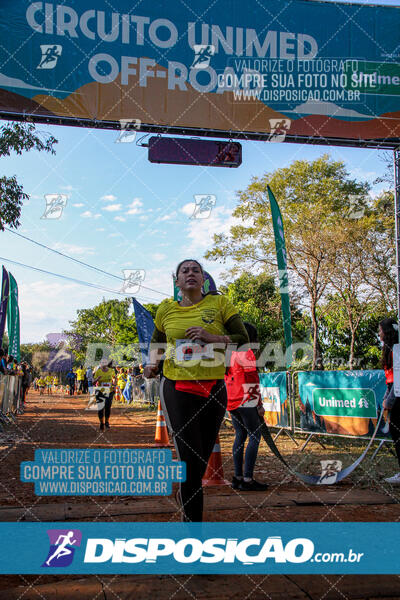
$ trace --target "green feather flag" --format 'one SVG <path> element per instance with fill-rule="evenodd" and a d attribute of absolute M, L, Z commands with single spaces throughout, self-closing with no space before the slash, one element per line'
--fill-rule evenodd
<path fill-rule="evenodd" d="M 279 284 L 281 299 L 282 313 L 286 351 L 286 361 L 287 367 L 290 367 L 292 360 L 292 334 L 290 304 L 288 283 L 287 260 L 283 223 L 281 213 L 277 202 L 272 191 L 268 185 L 268 193 L 271 209 L 272 218 L 278 267 L 279 279 Z"/>

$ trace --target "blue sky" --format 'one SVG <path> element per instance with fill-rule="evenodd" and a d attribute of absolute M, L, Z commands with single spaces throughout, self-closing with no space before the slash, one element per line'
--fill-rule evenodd
<path fill-rule="evenodd" d="M 352 177 L 372 182 L 385 168 L 379 150 L 255 142 L 243 142 L 243 165 L 237 169 L 158 165 L 147 162 L 147 149 L 132 143 L 115 143 L 119 132 L 38 125 L 42 137 L 52 133 L 58 140 L 55 156 L 34 152 L 2 159 L 2 175 L 16 175 L 31 199 L 24 204 L 19 232 L 49 246 L 121 277 L 123 269 L 143 269 L 145 273 L 144 285 L 160 292 L 141 289 L 137 297 L 142 302 L 159 301 L 172 293 L 171 271 L 182 258 L 193 257 L 200 259 L 211 245 L 213 233 L 228 232 L 233 221 L 232 212 L 235 205 L 235 191 L 245 188 L 253 176 L 285 166 L 299 158 L 311 160 L 327 152 L 333 157 L 344 161 Z M 68 321 L 76 317 L 76 309 L 94 306 L 104 298 L 122 298 L 119 292 L 122 282 L 83 267 L 23 240 L 8 232 L 2 233 L 1 256 L 111 289 L 115 294 L 89 288 L 2 261 L 16 278 L 19 285 L 21 320 L 21 339 L 23 343 L 43 340 L 48 333 L 68 328 Z M 59 220 L 41 219 L 45 206 L 44 194 L 67 194 L 67 204 Z M 216 196 L 216 205 L 208 219 L 191 219 L 195 194 L 212 194 Z M 224 265 L 203 261 L 205 266 L 220 284 Z M 389 0 L 375 4 L 400 5 Z M 373 193 L 378 193 L 384 186 L 374 186 Z"/>
<path fill-rule="evenodd" d="M 146 271 L 144 285 L 164 293 L 164 295 L 142 289 L 137 296 L 140 301 L 160 300 L 172 292 L 171 272 L 182 257 L 195 257 L 200 259 L 211 244 L 213 233 L 227 231 L 233 222 L 231 214 L 235 204 L 235 191 L 246 187 L 252 177 L 289 164 L 300 157 L 311 160 L 327 152 L 336 159 L 343 160 L 352 176 L 372 182 L 384 169 L 380 151 L 294 144 L 270 144 L 263 142 L 243 142 L 243 165 L 236 169 L 157 165 L 147 162 L 147 149 L 131 144 L 116 144 L 118 132 L 38 125 L 40 132 L 54 134 L 59 140 L 55 157 L 31 151 L 20 157 L 2 158 L 2 174 L 16 175 L 32 198 L 23 207 L 20 233 L 49 246 L 121 277 L 123 269 L 142 269 Z M 25 342 L 42 340 L 46 334 L 68 327 L 68 320 L 73 319 L 78 308 L 91 307 L 105 298 L 122 297 L 39 273 L 3 261 L 18 280 L 20 295 L 21 325 L 21 340 Z M 1 255 L 13 260 L 120 291 L 122 282 L 88 269 L 36 246 L 6 231 L 2 236 Z M 45 206 L 44 194 L 57 193 L 68 195 L 67 204 L 59 220 L 41 219 Z M 194 194 L 212 194 L 216 196 L 216 205 L 208 219 L 192 219 Z M 223 264 L 202 262 L 220 284 Z M 377 193 L 384 186 L 375 186 L 373 192 Z"/>

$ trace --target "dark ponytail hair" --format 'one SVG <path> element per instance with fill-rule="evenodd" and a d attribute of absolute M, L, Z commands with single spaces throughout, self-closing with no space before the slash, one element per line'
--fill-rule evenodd
<path fill-rule="evenodd" d="M 399 338 L 398 325 L 396 319 L 392 318 L 384 318 L 379 324 L 379 325 L 383 332 L 382 364 L 382 367 L 388 369 L 392 368 L 393 364 L 393 360 L 392 353 L 393 345 L 399 342 Z"/>
<path fill-rule="evenodd" d="M 255 326 L 248 322 L 244 322 L 244 325 L 246 330 L 248 334 L 250 343 L 256 343 L 259 341 L 258 338 L 258 332 Z"/>

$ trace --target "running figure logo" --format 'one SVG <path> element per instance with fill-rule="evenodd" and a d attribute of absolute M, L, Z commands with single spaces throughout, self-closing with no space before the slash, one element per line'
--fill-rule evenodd
<path fill-rule="evenodd" d="M 67 203 L 68 196 L 64 194 L 45 194 L 46 207 L 42 216 L 41 215 L 41 219 L 55 220 L 60 218 Z"/>
<path fill-rule="evenodd" d="M 115 141 L 117 143 L 132 143 L 136 138 L 137 131 L 140 130 L 141 124 L 141 119 L 120 119 L 120 124 L 121 130 L 119 136 Z"/>
<path fill-rule="evenodd" d="M 52 529 L 46 531 L 49 537 L 50 545 L 49 551 L 46 559 L 42 566 L 43 567 L 65 567 L 71 564 L 74 556 L 75 548 L 80 546 L 82 538 L 82 532 L 79 530 L 72 530 Z"/>
<path fill-rule="evenodd" d="M 291 123 L 291 119 L 269 119 L 270 129 L 270 133 L 268 139 L 269 142 L 284 142 L 286 135 L 290 128 Z"/>
<path fill-rule="evenodd" d="M 193 47 L 195 55 L 191 68 L 200 69 L 204 69 L 208 67 L 210 63 L 210 58 L 214 55 L 215 51 L 215 46 L 211 45 L 195 44 Z"/>
<path fill-rule="evenodd" d="M 123 272 L 124 278 L 124 282 L 120 292 L 129 294 L 131 293 L 136 294 L 140 290 L 141 284 L 145 278 L 145 270 L 141 269 L 132 270 L 130 269 L 124 269 Z"/>
<path fill-rule="evenodd" d="M 317 483 L 318 484 L 330 485 L 335 483 L 338 475 L 342 469 L 342 462 L 339 460 L 321 460 L 321 474 L 320 478 Z"/>
<path fill-rule="evenodd" d="M 193 214 L 190 218 L 200 219 L 204 219 L 209 217 L 213 208 L 216 204 L 216 196 L 211 194 L 194 194 L 195 206 Z"/>
<path fill-rule="evenodd" d="M 54 69 L 62 52 L 62 45 L 40 45 L 41 53 L 42 51 L 42 56 L 40 61 L 36 69 Z"/>

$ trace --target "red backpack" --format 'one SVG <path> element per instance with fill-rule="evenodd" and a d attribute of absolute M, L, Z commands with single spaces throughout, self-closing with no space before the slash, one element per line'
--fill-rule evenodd
<path fill-rule="evenodd" d="M 251 385 L 256 386 L 259 394 L 259 376 L 256 367 L 256 359 L 253 351 L 249 349 L 245 352 L 233 352 L 231 358 L 231 364 L 227 371 L 225 378 L 228 400 L 227 410 L 234 410 L 240 406 L 247 399 L 246 392 Z"/>

